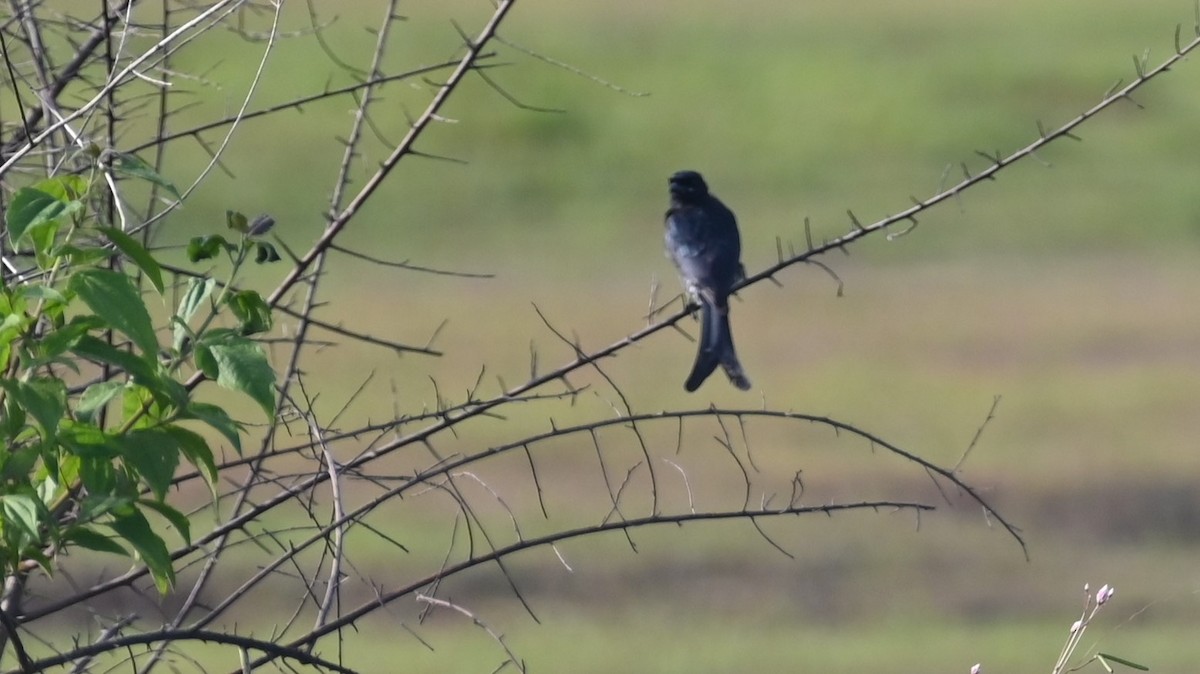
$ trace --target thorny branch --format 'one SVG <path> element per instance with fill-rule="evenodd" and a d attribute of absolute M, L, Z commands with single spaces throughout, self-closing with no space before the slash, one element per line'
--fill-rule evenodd
<path fill-rule="evenodd" d="M 285 659 L 333 671 L 350 671 L 341 664 L 313 656 L 317 642 L 404 598 L 452 609 L 480 622 L 464 607 L 436 596 L 442 580 L 483 564 L 497 564 L 520 602 L 525 603 L 503 561 L 520 552 L 551 545 L 567 540 L 621 530 L 632 546 L 631 530 L 655 524 L 747 519 L 768 544 L 788 554 L 758 526 L 759 518 L 863 510 L 930 511 L 930 505 L 899 500 L 801 506 L 804 485 L 797 470 L 786 505 L 771 506 L 772 494 L 760 494 L 755 508 L 752 481 L 757 470 L 745 439 L 747 419 L 816 423 L 862 440 L 924 470 L 939 488 L 953 484 L 1025 548 L 1020 533 L 951 468 L 940 467 L 878 436 L 841 421 L 789 411 L 721 408 L 639 413 L 598 363 L 682 320 L 694 310 L 685 307 L 606 347 L 588 351 L 546 323 L 575 352 L 570 361 L 540 375 L 534 366 L 528 381 L 490 397 L 479 394 L 483 373 L 461 402 L 447 401 L 438 390 L 436 409 L 346 430 L 319 425 L 309 396 L 299 403 L 289 390 L 300 382 L 311 328 L 326 329 L 360 344 L 439 355 L 429 347 L 410 347 L 316 319 L 317 294 L 330 250 L 385 265 L 443 272 L 353 251 L 338 240 L 403 158 L 424 156 L 415 146 L 471 72 L 483 75 L 485 48 L 496 36 L 516 0 L 501 0 L 474 38 L 464 37 L 462 57 L 389 75 L 380 66 L 398 3 L 390 0 L 376 38 L 372 64 L 357 83 L 250 111 L 248 94 L 237 114 L 170 132 L 165 125 L 167 86 L 159 87 L 160 123 L 153 140 L 126 151 L 154 148 L 159 154 L 176 139 L 192 137 L 336 96 L 355 96 L 354 118 L 337 173 L 323 231 L 278 284 L 268 300 L 277 312 L 298 321 L 280 390 L 280 407 L 255 456 L 232 458 L 220 465 L 225 481 L 218 499 L 221 521 L 171 554 L 182 569 L 200 566 L 189 594 L 161 631 L 129 635 L 107 634 L 52 658 L 32 661 L 19 634 L 34 622 L 119 588 L 136 589 L 148 572 L 141 566 L 31 607 L 9 602 L 0 617 L 24 671 L 39 671 L 137 645 L 158 646 L 141 671 L 153 670 L 167 644 L 190 640 L 210 641 L 266 654 L 245 668 Z M 213 27 L 232 11 L 266 7 L 241 0 L 220 0 L 171 26 L 166 2 L 157 42 L 138 55 L 123 55 L 125 32 L 144 27 L 132 19 L 133 1 L 110 5 L 91 25 L 75 27 L 83 36 L 66 62 L 56 71 L 31 21 L 10 24 L 22 30 L 24 49 L 34 51 L 37 102 L 20 106 L 21 119 L 4 144 L 0 176 L 6 176 L 25 157 L 69 136 L 77 140 L 75 122 L 106 115 L 108 143 L 119 142 L 116 92 L 132 78 L 146 78 L 142 70 Z M 590 524 L 528 536 L 502 494 L 477 473 L 480 465 L 521 451 L 542 513 L 549 518 L 546 494 L 533 457 L 551 440 L 575 440 L 597 453 L 609 502 Z M 456 513 L 451 543 L 440 566 L 393 579 L 348 611 L 342 609 L 344 579 L 355 570 L 347 535 L 364 531 L 406 553 L 405 544 L 368 519 L 386 505 L 405 505 L 426 493 L 449 499 Z M 962 180 L 892 216 L 864 225 L 850 212 L 851 231 L 817 245 L 810 238 L 804 252 L 779 255 L 779 262 L 745 279 L 740 288 L 775 278 L 783 269 L 802 262 L 826 267 L 817 257 L 904 222 L 915 226 L 923 212 L 988 180 L 1061 137 L 1076 139 L 1078 127 L 1175 65 L 1200 45 L 1200 30 L 1192 41 L 1176 41 L 1176 54 L 1155 68 L 1135 59 L 1137 77 L 1077 117 L 1050 132 L 1039 125 L 1039 138 L 1007 156 L 984 154 L 990 165 L 973 175 L 964 164 Z M 443 455 L 434 444 L 472 420 L 495 419 L 513 404 L 576 398 L 580 391 L 566 378 L 583 368 L 596 368 L 622 399 L 612 418 L 561 427 L 489 447 Z M 661 456 L 640 429 L 664 422 L 679 425 L 677 445 L 682 449 L 684 421 L 715 418 L 722 429 L 717 441 L 731 454 L 745 483 L 742 507 L 734 510 L 706 509 L 681 464 Z M 359 159 L 359 143 L 379 86 L 447 69 L 452 70 L 378 169 L 351 195 L 350 169 Z M 295 613 L 266 641 L 206 630 L 240 601 L 248 601 L 282 579 L 302 589 Z M 657 459 L 670 464 L 683 478 L 686 512 L 660 512 L 656 501 L 647 515 L 631 518 L 623 509 L 622 499 L 643 472 L 652 474 Z M 270 556 L 243 579 L 230 579 L 235 590 L 213 600 L 202 596 L 232 546 L 257 546 Z M 599 430 L 619 427 L 635 434 L 639 460 L 611 479 Z M 57 97 L 95 62 L 103 45 L 106 69 L 86 101 L 67 114 L 58 113 Z M 485 524 L 488 515 L 474 505 L 471 489 L 481 489 L 509 516 L 511 537 L 493 536 Z M 306 518 L 300 525 L 273 528 L 263 523 L 289 506 L 299 507 Z M 724 423 L 736 418 L 746 450 L 745 460 L 734 450 L 736 432 Z M 14 93 L 19 89 L 6 38 L 4 49 Z M 512 665 L 524 665 L 490 627 L 484 626 L 504 648 Z M 115 184 L 111 186 L 114 217 L 125 218 Z M 305 431 L 289 439 L 289 420 L 298 421 Z M 311 6 L 315 35 L 329 48 Z M 427 453 L 419 461 L 398 450 L 409 448 Z M 301 302 L 292 294 L 299 286 L 308 288 Z M 312 621 L 290 633 L 303 615 Z M 357 451 L 350 459 L 341 455 L 343 446 Z M 545 392 L 561 383 L 566 392 Z M 177 485 L 196 477 L 179 475 Z M 455 546 L 465 538 L 465 554 Z M 53 167 L 53 152 L 43 158 Z"/>

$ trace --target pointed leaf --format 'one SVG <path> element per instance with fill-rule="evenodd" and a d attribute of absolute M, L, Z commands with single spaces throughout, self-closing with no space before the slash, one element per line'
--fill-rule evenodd
<path fill-rule="evenodd" d="M 179 462 L 179 448 L 178 443 L 173 436 L 158 429 L 136 429 L 118 439 L 119 450 L 126 462 L 151 489 L 160 502 L 164 499 Z"/>
<path fill-rule="evenodd" d="M 185 417 L 203 421 L 227 438 L 240 456 L 242 450 L 240 440 L 241 424 L 231 418 L 223 408 L 212 404 L 193 401 L 188 406 L 184 413 Z"/>
<path fill-rule="evenodd" d="M 174 328 L 174 338 L 173 345 L 175 350 L 182 353 L 186 339 L 191 336 L 187 327 L 195 314 L 210 296 L 216 284 L 215 278 L 192 278 L 176 312 L 176 322 Z"/>
<path fill-rule="evenodd" d="M 243 214 L 239 212 L 227 209 L 226 214 L 228 227 L 233 230 L 243 234 L 249 232 L 249 223 L 247 217 Z"/>
<path fill-rule="evenodd" d="M 184 514 L 165 503 L 143 499 L 138 502 L 141 506 L 153 510 L 168 520 L 171 524 L 178 532 L 180 536 L 186 544 L 191 544 L 190 531 L 190 522 Z"/>
<path fill-rule="evenodd" d="M 63 174 L 41 181 L 34 186 L 35 189 L 42 191 L 64 202 L 68 202 L 84 196 L 88 191 L 88 181 L 81 176 L 72 174 Z"/>
<path fill-rule="evenodd" d="M 0 477 L 8 480 L 24 482 L 28 480 L 30 475 L 40 458 L 39 445 L 34 445 L 19 449 L 7 456 L 0 471 Z"/>
<path fill-rule="evenodd" d="M 137 265 L 160 294 L 164 293 L 164 287 L 161 268 L 158 263 L 138 241 L 119 229 L 112 227 L 99 227 L 98 229 L 120 250 Z"/>
<path fill-rule="evenodd" d="M 6 214 L 6 223 L 11 244 L 16 247 L 26 232 L 30 227 L 57 220 L 67 210 L 68 202 L 59 199 L 52 195 L 40 190 L 26 187 L 17 191 L 10 201 Z"/>
<path fill-rule="evenodd" d="M 23 407 L 14 397 L 8 395 L 3 402 L 3 413 L 0 413 L 0 431 L 6 439 L 12 441 L 26 429 L 27 416 Z"/>
<path fill-rule="evenodd" d="M 258 334 L 270 330 L 272 323 L 270 308 L 258 292 L 251 290 L 244 290 L 231 293 L 227 296 L 226 302 L 240 323 L 240 332 L 244 335 Z"/>
<path fill-rule="evenodd" d="M 90 493 L 105 494 L 112 492 L 117 488 L 117 479 L 116 470 L 110 459 L 93 456 L 80 456 L 80 477 L 84 485 Z"/>
<path fill-rule="evenodd" d="M 206 344 L 200 342 L 194 350 L 194 357 L 196 366 L 207 378 L 215 380 L 219 374 L 218 365 L 212 354 L 210 347 Z"/>
<path fill-rule="evenodd" d="M 255 257 L 255 262 L 259 264 L 276 262 L 281 259 L 273 244 L 267 242 L 259 241 L 254 243 L 256 248 Z"/>
<path fill-rule="evenodd" d="M 87 494 L 79 506 L 78 522 L 90 524 L 100 517 L 114 513 L 123 513 L 131 510 L 136 499 L 108 494 L 101 495 Z"/>
<path fill-rule="evenodd" d="M 56 250 L 57 254 L 66 258 L 70 264 L 76 267 L 83 267 L 92 265 L 93 263 L 113 257 L 116 253 L 115 251 L 96 246 L 91 246 L 79 247 L 69 244 L 63 244 Z"/>
<path fill-rule="evenodd" d="M 210 235 L 201 237 L 195 237 L 190 240 L 186 250 L 188 259 L 193 263 L 215 257 L 220 253 L 222 249 L 227 249 L 231 247 L 221 235 Z"/>
<path fill-rule="evenodd" d="M 165 419 L 172 417 L 187 405 L 187 387 L 172 379 L 165 377 L 157 377 L 144 387 L 137 384 L 125 387 L 125 402 L 121 406 L 121 417 L 128 423 L 132 422 L 134 428 L 152 428 Z"/>
<path fill-rule="evenodd" d="M 100 552 L 105 552 L 122 556 L 130 556 L 129 551 L 119 544 L 115 540 L 92 529 L 80 526 L 73 528 L 63 535 L 63 540 L 77 545 L 83 548 Z"/>
<path fill-rule="evenodd" d="M 229 339 L 222 343 L 210 345 L 210 350 L 218 369 L 217 383 L 221 386 L 247 394 L 257 402 L 269 418 L 273 417 L 275 410 L 275 374 L 260 346 L 249 340 L 238 337 Z"/>
<path fill-rule="evenodd" d="M 43 431 L 43 438 L 54 438 L 66 411 L 66 384 L 59 379 L 43 378 L 24 382 L 12 380 L 0 380 L 0 384 L 25 412 L 33 416 Z"/>
<path fill-rule="evenodd" d="M 50 268 L 53 264 L 52 255 L 57 239 L 57 235 L 62 225 L 60 220 L 56 219 L 50 221 L 38 223 L 29 227 L 25 232 L 25 237 L 30 243 L 36 256 L 39 266 L 44 269 Z"/>
<path fill-rule="evenodd" d="M 27 300 L 41 300 L 49 303 L 62 304 L 67 304 L 66 297 L 56 289 L 48 286 L 40 285 L 22 285 L 16 289 L 16 293 Z"/>
<path fill-rule="evenodd" d="M 71 348 L 72 352 L 86 359 L 117 366 L 123 370 L 139 383 L 146 383 L 153 382 L 156 378 L 157 363 L 152 364 L 128 352 L 123 351 L 100 339 L 90 335 L 85 335 Z"/>
<path fill-rule="evenodd" d="M 75 410 L 76 417 L 82 421 L 91 421 L 98 412 L 102 409 L 117 395 L 126 387 L 123 382 L 105 381 L 89 386 L 80 397 Z"/>
<path fill-rule="evenodd" d="M 161 596 L 167 594 L 175 582 L 175 575 L 172 567 L 170 555 L 163 539 L 154 533 L 145 517 L 140 511 L 134 510 L 114 518 L 109 526 L 122 538 L 129 542 L 150 572 Z"/>
<path fill-rule="evenodd" d="M 69 283 L 70 288 L 83 300 L 94 313 L 102 318 L 112 327 L 128 336 L 138 347 L 148 359 L 157 359 L 158 342 L 149 314 L 136 287 L 127 275 L 107 269 L 85 269 L 74 274 Z"/>
<path fill-rule="evenodd" d="M 87 459 L 95 459 L 106 462 L 110 461 L 117 453 L 111 435 L 98 427 L 90 423 L 68 421 L 63 423 L 59 438 L 62 444 L 74 455 Z"/>
<path fill-rule="evenodd" d="M 173 183 L 156 172 L 153 167 L 134 154 L 118 154 L 118 159 L 113 168 L 119 174 L 142 179 L 162 187 L 177 200 L 181 200 L 182 196 Z"/>
<path fill-rule="evenodd" d="M 1112 661 L 1140 671 L 1150 671 L 1149 667 L 1109 654 L 1103 653 L 1098 653 L 1098 656 L 1104 659 Z"/>
<path fill-rule="evenodd" d="M 0 496 L 0 520 L 3 524 L 2 529 L 5 533 L 5 538 L 15 543 L 20 542 L 22 548 L 39 540 L 40 521 L 40 514 L 44 508 L 39 500 L 29 494 L 5 494 Z M 10 531 L 21 534 L 14 538 L 9 538 Z"/>
<path fill-rule="evenodd" d="M 218 476 L 218 470 L 215 464 L 213 453 L 204 438 L 198 434 L 182 427 L 172 425 L 164 427 L 164 431 L 172 435 L 184 457 L 199 471 L 209 486 L 214 498 L 217 496 L 216 487 Z"/>
<path fill-rule="evenodd" d="M 39 362 L 46 362 L 57 357 L 75 346 L 89 331 L 102 328 L 104 324 L 98 317 L 89 315 L 75 317 L 65 324 L 57 329 L 46 333 L 37 344 L 38 358 Z"/>

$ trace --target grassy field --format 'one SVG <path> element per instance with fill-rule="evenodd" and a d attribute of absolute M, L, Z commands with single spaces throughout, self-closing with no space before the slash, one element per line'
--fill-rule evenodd
<path fill-rule="evenodd" d="M 681 390 L 694 347 L 676 334 L 663 333 L 605 365 L 637 411 L 706 406 L 780 407 L 853 422 L 945 466 L 958 461 L 998 395 L 1002 400 L 962 473 L 1026 534 L 1032 560 L 961 498 L 947 504 L 919 470 L 824 429 L 755 421 L 749 435 L 765 488 L 784 490 L 796 468 L 804 469 L 807 501 L 913 498 L 940 505 L 925 516 L 859 514 L 768 524 L 795 560 L 776 553 L 746 524 L 642 530 L 635 555 L 620 536 L 561 547 L 572 574 L 548 550 L 524 555 L 514 565 L 543 624 L 532 623 L 495 573 L 480 571 L 455 586 L 454 599 L 478 611 L 537 672 L 964 671 L 981 660 L 989 673 L 1049 669 L 1081 602 L 1081 585 L 1111 583 L 1120 589 L 1095 635 L 1101 648 L 1169 672 L 1194 670 L 1200 614 L 1200 458 L 1200 302 L 1200 202 L 1196 188 L 1200 68 L 1192 59 L 1136 96 L 1144 110 L 1123 102 L 1040 156 L 1007 172 L 928 215 L 914 232 L 890 242 L 880 236 L 826 259 L 844 283 L 844 294 L 824 271 L 805 265 L 745 291 L 734 307 L 734 331 L 756 391 L 741 395 L 716 377 L 693 397 Z M 847 208 L 865 222 L 902 209 L 983 161 L 974 150 L 1009 152 L 1094 104 L 1115 81 L 1135 75 L 1130 56 L 1149 50 L 1152 65 L 1171 53 L 1174 25 L 1192 21 L 1190 3 L 1077 0 L 1003 2 L 624 2 L 526 0 L 501 32 L 505 38 L 645 96 L 622 93 L 500 45 L 492 77 L 525 104 L 566 110 L 557 114 L 518 109 L 477 79 L 463 90 L 419 149 L 468 163 L 415 159 L 404 162 L 342 243 L 379 256 L 497 275 L 486 281 L 415 275 L 340 258 L 332 261 L 325 318 L 419 344 L 446 318 L 437 361 L 363 349 L 328 349 L 309 368 L 329 415 L 374 371 L 375 377 L 351 417 L 378 418 L 433 403 L 432 376 L 444 393 L 465 390 L 483 366 L 512 385 L 526 376 L 531 342 L 547 368 L 572 356 L 540 323 L 531 302 L 588 349 L 614 342 L 642 326 L 654 278 L 674 293 L 675 278 L 660 250 L 666 176 L 678 168 L 697 168 L 740 217 L 746 267 L 753 272 L 775 262 L 777 239 L 803 246 L 806 216 L 819 240 L 848 231 Z M 225 208 L 272 213 L 286 242 L 302 249 L 320 228 L 352 102 L 341 98 L 241 128 L 223 163 L 170 225 L 175 240 L 220 227 Z M 346 644 L 371 648 L 378 672 L 398 661 L 414 672 L 491 671 L 504 655 L 481 631 L 448 613 L 421 630 L 434 652 L 399 630 L 416 609 L 407 605 Z M 455 52 L 454 17 L 471 33 L 490 9 L 482 0 L 402 4 L 389 70 L 437 61 Z M 228 36 L 209 52 L 182 52 L 179 69 L 208 70 L 198 103 L 177 120 L 205 119 L 236 105 L 259 46 Z M 611 416 L 615 395 L 590 373 L 574 381 L 594 388 L 573 407 L 530 406 L 469 430 L 445 451 L 481 446 L 574 420 Z M 407 506 L 386 522 L 414 551 L 398 560 L 388 548 L 359 553 L 367 573 L 382 580 L 440 559 L 451 522 L 444 508 Z M 269 64 L 255 108 L 351 79 L 307 39 L 284 40 Z M 546 448 L 544 474 L 561 517 L 588 518 L 601 491 L 589 442 Z M 680 460 L 706 503 L 738 503 L 743 485 L 710 426 L 695 425 Z M 326 6 L 331 47 L 347 62 L 364 63 L 370 46 L 361 29 L 383 11 L 362 0 Z M 429 94 L 427 85 L 388 88 L 373 117 L 381 136 L 395 141 Z M 489 479 L 538 528 L 528 480 L 520 466 L 498 464 Z M 205 154 L 182 140 L 168 173 L 185 185 Z M 354 179 L 361 183 L 386 150 L 374 138 Z M 615 471 L 632 466 L 637 452 L 616 438 Z M 289 30 L 304 26 L 307 12 L 300 4 L 288 9 Z M 673 447 L 674 427 L 653 430 L 656 447 Z"/>

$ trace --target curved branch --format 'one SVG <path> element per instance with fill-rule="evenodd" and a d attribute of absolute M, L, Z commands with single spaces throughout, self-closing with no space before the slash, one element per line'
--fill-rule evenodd
<path fill-rule="evenodd" d="M 678 525 L 692 521 L 708 521 L 738 519 L 753 520 L 762 517 L 776 517 L 786 515 L 821 514 L 831 515 L 844 511 L 894 509 L 898 510 L 929 511 L 935 508 L 927 504 L 907 502 L 875 501 L 844 504 L 831 504 L 819 506 L 789 506 L 775 510 L 757 510 L 721 511 L 650 516 L 570 529 L 520 541 L 445 567 L 436 574 L 420 579 L 394 591 L 383 593 L 307 635 L 288 644 L 286 648 L 295 649 L 313 644 L 322 637 L 354 623 L 364 616 L 439 580 L 477 566 L 510 556 L 518 552 L 575 538 L 613 531 L 639 528 L 651 525 L 672 523 Z M 251 663 L 254 668 L 260 666 L 276 658 L 269 655 Z"/>
<path fill-rule="evenodd" d="M 249 637 L 199 630 L 165 630 L 156 632 L 114 637 L 104 642 L 80 646 L 62 654 L 31 662 L 31 668 L 9 670 L 3 674 L 22 674 L 26 672 L 37 672 L 64 665 L 76 660 L 134 646 L 177 641 L 202 641 L 234 646 L 244 650 L 257 650 L 268 654 L 270 660 L 284 658 L 315 667 L 345 674 L 356 674 L 354 670 L 309 654 L 299 649 Z"/>

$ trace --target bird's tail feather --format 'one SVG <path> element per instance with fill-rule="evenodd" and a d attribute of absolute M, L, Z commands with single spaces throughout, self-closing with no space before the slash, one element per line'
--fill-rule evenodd
<path fill-rule="evenodd" d="M 698 352 L 691 372 L 685 383 L 685 389 L 690 392 L 695 391 L 719 365 L 737 388 L 744 391 L 751 389 L 751 383 L 745 374 L 738 360 L 733 343 L 727 307 L 718 307 L 707 301 L 702 301 L 701 322 L 701 334 Z"/>

